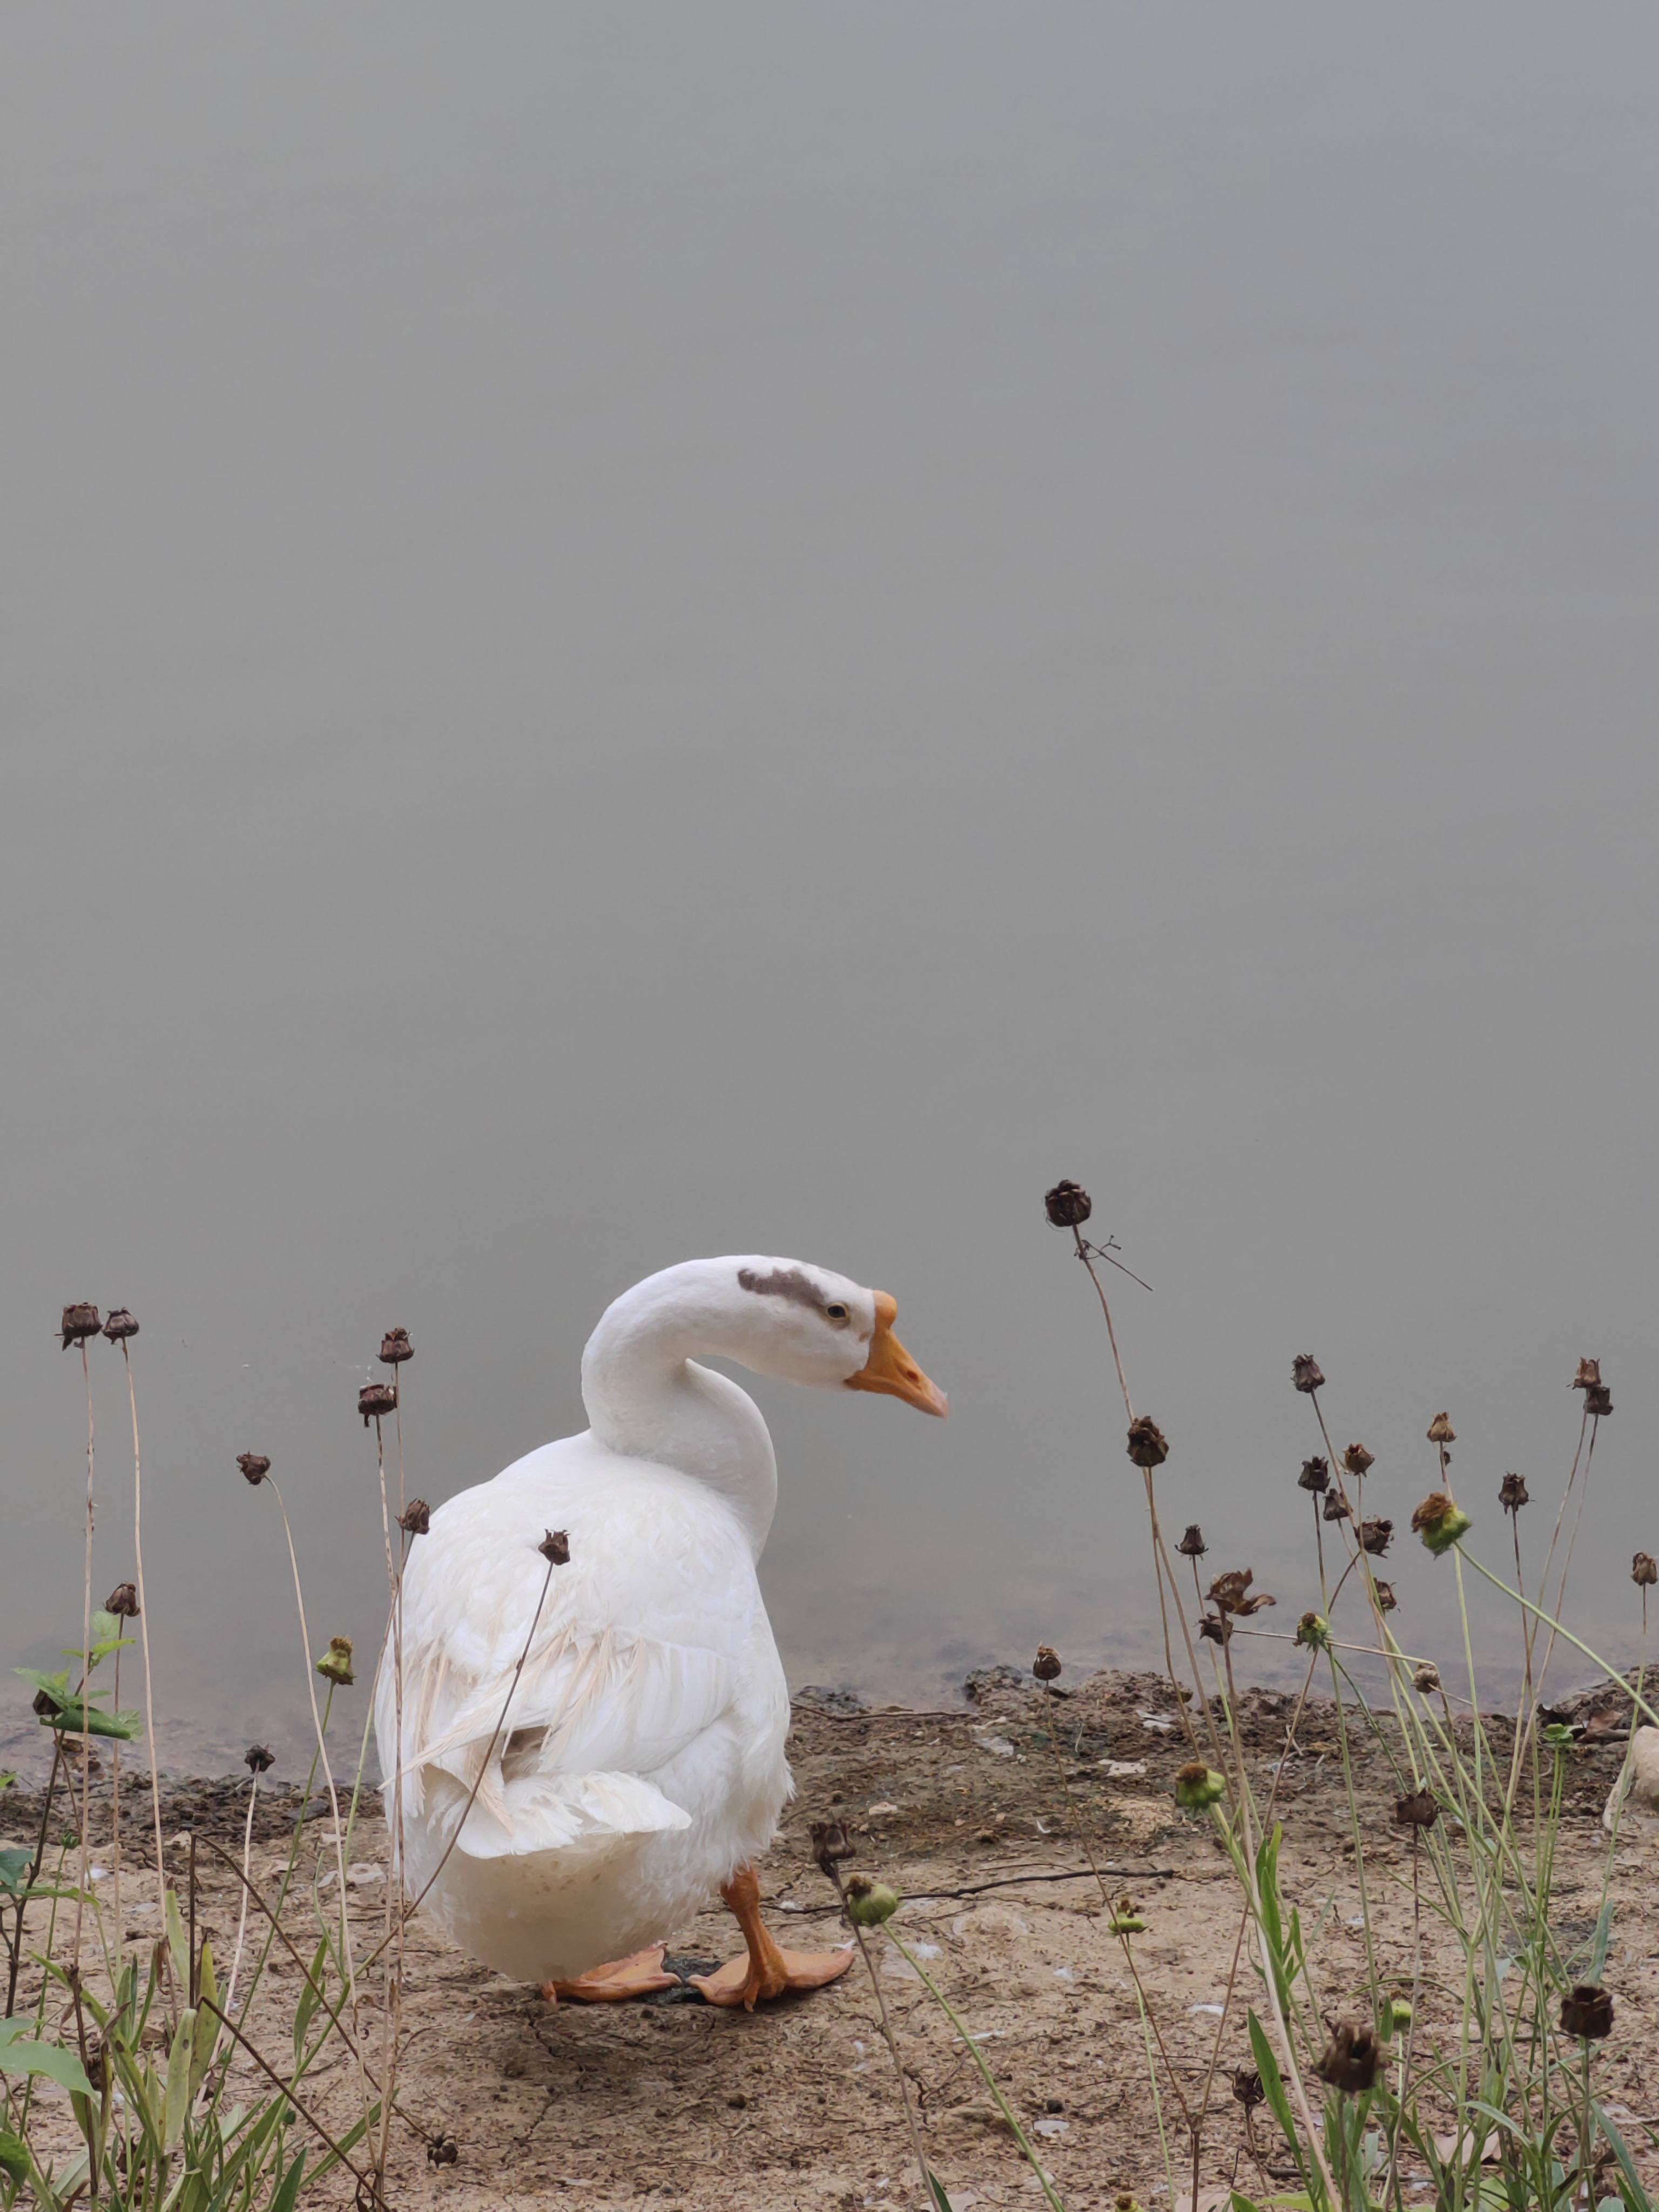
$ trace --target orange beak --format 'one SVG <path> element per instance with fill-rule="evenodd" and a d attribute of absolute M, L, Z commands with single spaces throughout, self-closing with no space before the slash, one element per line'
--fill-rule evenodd
<path fill-rule="evenodd" d="M 948 1415 L 948 1399 L 922 1371 L 891 1331 L 897 1304 L 888 1293 L 875 1292 L 876 1327 L 866 1366 L 848 1379 L 846 1387 L 893 1395 L 928 1413 L 940 1417 Z"/>

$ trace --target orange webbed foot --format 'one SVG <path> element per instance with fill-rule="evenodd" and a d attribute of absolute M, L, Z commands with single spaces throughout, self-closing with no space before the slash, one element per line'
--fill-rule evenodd
<path fill-rule="evenodd" d="M 550 2003 L 563 1999 L 584 2002 L 621 2002 L 681 1985 L 681 1977 L 662 1971 L 665 1947 L 658 1945 L 621 1960 L 598 1966 L 573 1980 L 551 1982 L 542 1985 L 542 1994 Z"/>
<path fill-rule="evenodd" d="M 768 2002 L 788 1991 L 800 1991 L 823 1987 L 848 1972 L 854 1956 L 851 1947 L 824 1953 L 802 1953 L 769 1943 L 766 1956 L 757 1959 L 751 1950 L 731 1960 L 712 1975 L 688 1978 L 712 2005 L 752 2010 L 757 2002 Z"/>

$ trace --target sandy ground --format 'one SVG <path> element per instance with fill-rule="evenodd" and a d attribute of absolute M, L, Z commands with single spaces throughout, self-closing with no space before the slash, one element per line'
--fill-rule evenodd
<path fill-rule="evenodd" d="M 799 1790 L 762 1874 L 769 1919 L 784 1941 L 811 1948 L 847 1941 L 831 1891 L 810 1856 L 809 1820 L 842 1818 L 859 1850 L 854 1868 L 898 1885 L 908 1900 L 894 1926 L 924 1955 L 1033 2136 L 1068 2208 L 1106 2207 L 1124 2189 L 1151 2208 L 1169 2197 L 1134 1990 L 1086 1859 L 1092 1850 L 1110 1894 L 1132 1893 L 1147 1922 L 1133 1952 L 1169 2060 L 1194 2107 L 1210 2084 L 1202 2180 L 1261 2191 L 1286 2179 L 1283 2142 L 1263 2112 L 1248 2127 L 1231 2075 L 1249 2056 L 1240 2002 L 1220 2018 L 1239 1932 L 1237 1893 L 1212 1832 L 1174 1807 L 1173 1773 L 1187 1753 L 1169 1686 L 1156 1675 L 1102 1674 L 1061 1698 L 1006 1673 L 979 1680 L 975 1700 L 959 1712 L 836 1711 L 834 1701 L 798 1700 L 790 1753 Z M 476 1966 L 417 1918 L 405 1937 L 404 2048 L 387 2197 L 394 2206 L 471 2212 L 555 2199 L 599 2209 L 653 2195 L 687 2209 L 863 2207 L 921 2203 L 870 1981 L 861 1963 L 833 1987 L 749 2016 L 711 2008 L 678 1990 L 647 2003 L 559 2007 Z M 1289 1698 L 1252 1691 L 1243 1699 L 1245 1740 L 1261 1796 L 1279 1781 L 1285 1887 L 1308 1921 L 1324 1916 L 1315 1955 L 1327 2018 L 1362 2017 L 1367 1966 L 1357 1864 L 1329 1706 L 1310 1706 L 1285 1757 Z M 871 1943 L 933 2161 L 957 2208 L 1027 2206 L 1040 2198 L 955 2029 L 880 1934 Z M 1612 1880 L 1618 1918 L 1607 1979 L 1619 2002 L 1617 2034 L 1601 2049 L 1601 2092 L 1634 2139 L 1659 2113 L 1654 2030 L 1659 2000 L 1659 1844 L 1643 1823 L 1621 1838 Z M 1397 1783 L 1382 1751 L 1361 1758 L 1362 1845 L 1372 1942 L 1383 1978 L 1403 1990 L 1410 1983 L 1413 1914 L 1409 1843 L 1392 1819 Z M 180 1887 L 195 1827 L 198 1917 L 223 1961 L 234 1946 L 238 1887 L 209 1845 L 240 1849 L 248 1783 L 169 1784 L 166 1851 Z M 1573 1751 L 1555 1924 L 1565 1942 L 1588 1942 L 1600 1901 L 1606 1841 L 1599 1818 L 1622 1747 L 1611 1734 Z M 349 1891 L 361 1950 L 373 1948 L 388 1912 L 384 1828 L 366 1818 L 350 1847 Z M 1419 2056 L 1454 2045 L 1459 1979 L 1433 1933 L 1419 2014 Z M 250 2037 L 280 2062 L 298 1972 L 279 1954 L 256 2006 Z M 263 1784 L 253 1872 L 273 1894 L 297 1798 Z M 130 1802 L 124 1918 L 130 1948 L 143 1948 L 158 1925 L 138 1873 L 143 1800 Z M 671 1958 L 721 1959 L 737 1949 L 733 1923 L 718 1905 L 671 1936 Z M 344 2052 L 311 2077 L 307 2103 L 331 2126 L 353 2109 L 356 2065 Z M 29 1841 L 39 1803 L 14 1790 L 0 1798 L 0 1839 Z M 306 1823 L 302 1864 L 327 1882 L 333 1854 L 325 1820 Z M 107 1782 L 91 1829 L 100 1864 L 107 1856 Z M 457 2159 L 434 2167 L 429 2148 L 447 2139 Z M 308 1901 L 294 1920 L 297 1942 L 313 1928 Z"/>

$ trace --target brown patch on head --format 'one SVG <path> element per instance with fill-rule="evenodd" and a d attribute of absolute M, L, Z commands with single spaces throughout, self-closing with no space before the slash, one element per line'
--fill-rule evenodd
<path fill-rule="evenodd" d="M 786 1270 L 776 1268 L 763 1277 L 751 1268 L 744 1267 L 738 1270 L 738 1280 L 742 1288 L 757 1295 L 779 1297 L 824 1313 L 829 1302 L 818 1286 L 799 1267 Z"/>

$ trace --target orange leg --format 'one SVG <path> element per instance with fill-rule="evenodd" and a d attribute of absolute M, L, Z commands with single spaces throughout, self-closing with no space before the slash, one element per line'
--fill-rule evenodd
<path fill-rule="evenodd" d="M 759 1881 L 753 1866 L 741 1868 L 721 1889 L 722 1898 L 738 1920 L 746 1942 L 746 1955 L 728 1962 L 712 1976 L 690 1978 L 711 2004 L 752 2010 L 757 2002 L 769 2000 L 788 1990 L 803 1990 L 823 1986 L 847 1972 L 854 1959 L 851 1946 L 826 1953 L 805 1954 L 778 1946 L 761 1919 Z"/>
<path fill-rule="evenodd" d="M 680 1985 L 680 1977 L 661 1971 L 665 1948 L 659 1945 L 619 1960 L 599 1965 L 574 1980 L 547 1983 L 542 1986 L 542 1996 L 552 2003 L 562 1998 L 585 2002 L 617 2002 Z"/>

